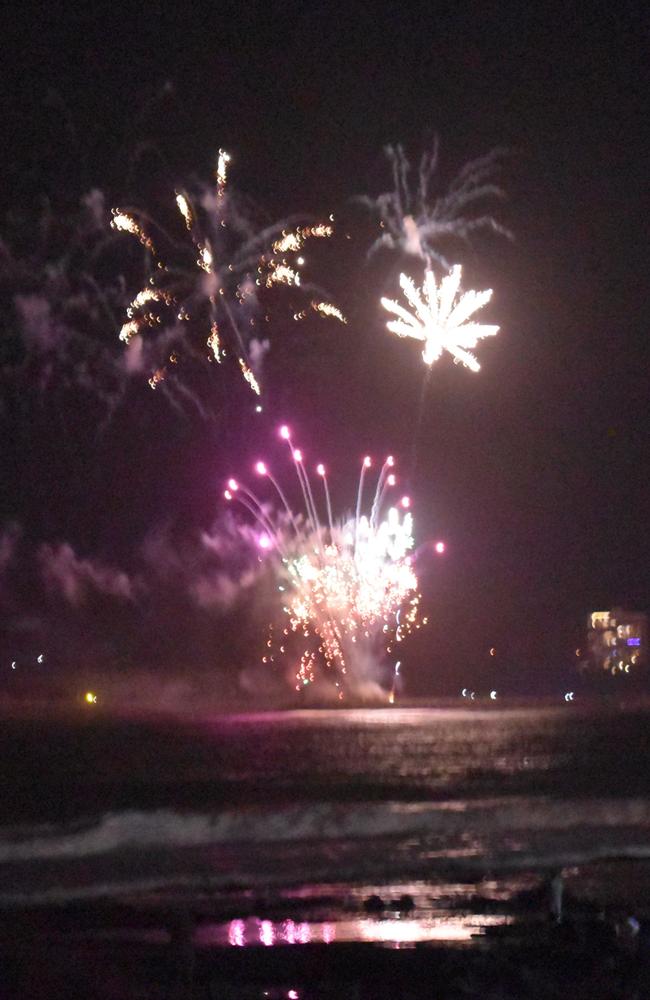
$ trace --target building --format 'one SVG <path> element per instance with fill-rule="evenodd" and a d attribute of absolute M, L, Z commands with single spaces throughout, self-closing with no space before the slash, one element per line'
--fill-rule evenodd
<path fill-rule="evenodd" d="M 616 607 L 609 611 L 595 611 L 589 615 L 587 638 L 587 658 L 582 665 L 591 673 L 618 675 L 638 675 L 646 665 L 648 640 L 648 620 L 646 614 Z"/>

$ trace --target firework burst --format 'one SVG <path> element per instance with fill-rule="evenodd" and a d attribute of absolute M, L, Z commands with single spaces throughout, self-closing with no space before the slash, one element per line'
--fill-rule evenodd
<path fill-rule="evenodd" d="M 212 188 L 176 192 L 176 206 L 184 224 L 185 238 L 176 238 L 157 225 L 142 211 L 114 208 L 111 226 L 117 231 L 135 237 L 147 251 L 148 275 L 144 286 L 133 299 L 119 335 L 130 350 L 140 353 L 145 350 L 152 388 L 166 381 L 171 354 L 183 360 L 221 362 L 226 356 L 233 356 L 250 388 L 259 395 L 260 361 L 270 344 L 261 332 L 268 321 L 267 291 L 283 285 L 306 295 L 316 290 L 303 283 L 300 270 L 305 262 L 300 253 L 309 240 L 331 237 L 333 230 L 331 224 L 293 225 L 288 221 L 260 229 L 251 222 L 249 212 L 227 183 L 228 154 L 220 150 Z M 318 302 L 317 312 L 345 321 L 336 308 L 327 302 Z"/>
<path fill-rule="evenodd" d="M 424 342 L 423 359 L 428 368 L 438 359 L 444 350 L 448 351 L 456 362 L 460 362 L 475 372 L 480 369 L 479 363 L 471 351 L 482 338 L 495 335 L 500 327 L 471 322 L 469 318 L 491 300 L 492 290 L 460 292 L 462 270 L 461 265 L 456 265 L 437 285 L 433 271 L 427 269 L 422 289 L 417 289 L 411 278 L 404 274 L 400 274 L 400 284 L 411 310 L 405 308 L 396 301 L 386 298 L 380 299 L 383 307 L 398 318 L 387 321 L 387 329 L 401 337 L 410 337 Z"/>
<path fill-rule="evenodd" d="M 411 166 L 401 144 L 386 146 L 385 151 L 391 167 L 394 189 L 374 198 L 363 196 L 357 200 L 378 217 L 382 233 L 371 245 L 369 255 L 383 248 L 419 257 L 427 263 L 434 261 L 447 270 L 450 266 L 442 247 L 452 242 L 467 242 L 475 233 L 488 230 L 512 239 L 511 233 L 491 215 L 475 210 L 491 200 L 505 198 L 504 191 L 492 180 L 503 151 L 497 148 L 484 156 L 468 162 L 454 179 L 446 192 L 435 196 L 432 191 L 438 165 L 438 142 L 436 138 L 431 152 L 422 155 L 415 185 L 410 182 Z"/>
<path fill-rule="evenodd" d="M 372 677 L 382 647 L 389 655 L 412 629 L 420 628 L 418 583 L 413 556 L 413 520 L 408 496 L 384 510 L 387 493 L 397 485 L 393 459 L 390 455 L 380 467 L 369 512 L 363 513 L 364 484 L 373 463 L 369 457 L 363 459 L 357 493 L 355 513 L 334 519 L 325 467 L 320 463 L 315 470 L 322 486 L 321 513 L 301 450 L 294 447 L 289 430 L 284 426 L 279 433 L 288 445 L 303 498 L 304 510 L 297 514 L 290 507 L 284 490 L 265 462 L 257 462 L 256 473 L 270 482 L 281 502 L 282 512 L 275 516 L 268 505 L 245 485 L 231 478 L 224 492 L 227 501 L 238 501 L 255 520 L 259 531 L 258 546 L 271 562 L 281 603 L 282 617 L 270 625 L 263 664 L 286 664 L 297 691 L 323 679 L 334 685 L 340 700 L 346 692 L 359 694 Z"/>

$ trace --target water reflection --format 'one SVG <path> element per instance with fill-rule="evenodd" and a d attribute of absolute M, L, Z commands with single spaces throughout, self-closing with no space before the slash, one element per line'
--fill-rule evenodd
<path fill-rule="evenodd" d="M 246 944 L 245 929 L 245 923 L 241 920 L 232 920 L 228 925 L 228 944 L 232 946 L 243 946 Z"/>
<path fill-rule="evenodd" d="M 273 923 L 268 920 L 263 920 L 260 925 L 260 942 L 265 946 L 272 946 L 275 942 L 275 929 Z"/>
<path fill-rule="evenodd" d="M 511 923 L 513 918 L 495 914 L 452 916 L 445 914 L 440 916 L 376 919 L 358 916 L 337 921 L 319 922 L 295 922 L 289 919 L 279 922 L 250 918 L 246 920 L 235 919 L 226 924 L 205 924 L 196 929 L 194 940 L 197 947 L 224 946 L 256 946 L 322 944 L 341 942 L 366 942 L 397 946 L 427 942 L 464 942 L 484 933 L 487 927 Z"/>

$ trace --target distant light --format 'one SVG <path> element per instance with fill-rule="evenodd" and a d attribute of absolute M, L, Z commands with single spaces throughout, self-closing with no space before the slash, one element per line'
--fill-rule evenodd
<path fill-rule="evenodd" d="M 238 489 L 238 485 L 237 481 L 233 478 L 229 478 L 227 485 L 230 491 L 237 491 Z"/>
<path fill-rule="evenodd" d="M 97 695 L 89 690 L 85 695 L 85 699 L 86 703 L 91 704 L 97 704 Z"/>
<path fill-rule="evenodd" d="M 255 406 L 255 411 L 256 413 L 260 413 L 263 411 L 263 407 L 259 404 Z"/>
<path fill-rule="evenodd" d="M 17 661 L 12 661 L 11 666 L 12 669 L 15 670 L 17 665 Z"/>
<path fill-rule="evenodd" d="M 470 698 L 472 701 L 475 700 L 475 693 L 473 690 L 470 694 Z"/>
<path fill-rule="evenodd" d="M 626 642 L 628 646 L 633 646 L 637 647 L 640 646 L 641 642 L 640 638 L 637 637 L 627 638 Z"/>
<path fill-rule="evenodd" d="M 468 693 L 466 688 L 463 688 L 461 694 L 463 698 L 467 697 L 467 695 Z"/>
<path fill-rule="evenodd" d="M 575 650 L 575 653 L 576 657 L 580 657 L 581 653 L 581 649 L 579 648 Z"/>
<path fill-rule="evenodd" d="M 293 452 L 293 457 L 294 461 L 299 463 L 302 462 L 302 457 L 303 459 L 302 453 L 299 449 L 295 449 Z"/>
<path fill-rule="evenodd" d="M 571 691 L 570 692 L 566 692 L 564 698 L 565 702 L 572 702 L 574 699 L 574 693 L 575 692 Z"/>
<path fill-rule="evenodd" d="M 325 466 L 321 463 L 319 463 L 316 470 L 318 475 L 324 477 L 326 474 Z"/>
<path fill-rule="evenodd" d="M 387 466 L 392 468 L 394 465 L 394 457 L 391 455 L 389 455 L 386 460 L 386 464 Z"/>
<path fill-rule="evenodd" d="M 37 662 L 40 664 L 42 664 L 44 660 L 44 654 L 40 653 L 37 658 Z"/>
<path fill-rule="evenodd" d="M 394 486 L 396 483 L 396 477 L 394 474 L 390 474 L 387 478 L 387 482 L 389 486 Z"/>
<path fill-rule="evenodd" d="M 363 467 L 366 468 L 370 468 L 372 464 L 372 460 L 370 456 L 365 456 L 363 460 Z"/>
<path fill-rule="evenodd" d="M 496 649 L 495 647 L 491 647 L 489 651 L 489 655 L 493 657 L 496 655 Z"/>
<path fill-rule="evenodd" d="M 492 690 L 490 693 L 490 699 L 492 700 L 496 700 L 497 696 L 497 692 L 496 690 Z"/>
<path fill-rule="evenodd" d="M 225 491 L 224 489 L 224 496 L 227 500 L 231 500 L 233 498 L 230 490 L 226 489 Z"/>
<path fill-rule="evenodd" d="M 445 553 L 446 546 L 444 542 L 442 541 L 438 541 L 435 545 L 435 549 L 436 553 L 441 554 Z"/>
<path fill-rule="evenodd" d="M 270 537 L 266 534 L 261 534 L 258 539 L 258 544 L 260 548 L 266 550 L 271 547 L 271 541 Z"/>
<path fill-rule="evenodd" d="M 290 431 L 288 425 L 281 426 L 279 431 L 280 437 L 286 440 L 290 439 Z"/>
<path fill-rule="evenodd" d="M 258 461 L 255 466 L 255 471 L 260 475 L 267 475 L 267 467 L 263 461 Z"/>
<path fill-rule="evenodd" d="M 402 507 L 406 509 L 410 508 L 411 502 L 410 497 L 408 496 L 403 496 L 400 502 Z"/>

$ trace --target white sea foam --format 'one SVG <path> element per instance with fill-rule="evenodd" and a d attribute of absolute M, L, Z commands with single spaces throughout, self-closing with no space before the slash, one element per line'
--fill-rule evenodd
<path fill-rule="evenodd" d="M 164 809 L 153 811 L 132 810 L 108 813 L 87 827 L 41 826 L 20 833 L 0 828 L 0 864 L 34 860 L 90 857 L 128 849 L 175 848 L 215 844 L 256 844 L 344 839 L 351 840 L 432 835 L 451 839 L 467 833 L 489 841 L 501 835 L 512 839 L 519 833 L 557 834 L 564 831 L 619 830 L 650 831 L 650 802 L 642 799 L 614 799 L 566 800 L 531 798 L 514 798 L 463 802 L 409 803 L 386 802 L 354 803 L 317 802 L 269 809 L 249 808 L 226 810 L 212 814 L 186 813 Z"/>

